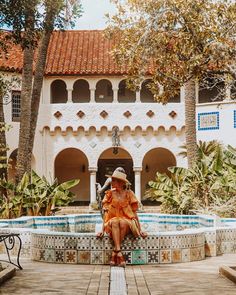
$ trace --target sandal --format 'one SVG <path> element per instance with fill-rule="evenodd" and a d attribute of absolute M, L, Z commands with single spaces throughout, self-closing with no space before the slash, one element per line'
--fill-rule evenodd
<path fill-rule="evenodd" d="M 113 250 L 110 262 L 110 266 L 115 266 L 117 262 L 117 251 Z"/>
<path fill-rule="evenodd" d="M 121 251 L 117 251 L 117 265 L 121 267 L 125 267 L 126 266 L 126 262 L 124 257 Z"/>

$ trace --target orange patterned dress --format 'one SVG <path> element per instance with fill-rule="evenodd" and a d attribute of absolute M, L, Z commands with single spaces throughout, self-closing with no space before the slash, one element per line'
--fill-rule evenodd
<path fill-rule="evenodd" d="M 129 225 L 132 234 L 136 237 L 140 236 L 140 227 L 138 219 L 136 212 L 138 208 L 138 201 L 134 194 L 131 190 L 126 190 L 125 195 L 121 198 L 118 197 L 115 191 L 111 189 L 105 192 L 105 196 L 102 203 L 105 211 L 104 218 L 104 230 L 111 238 L 112 236 L 111 221 L 115 219 L 125 219 Z"/>

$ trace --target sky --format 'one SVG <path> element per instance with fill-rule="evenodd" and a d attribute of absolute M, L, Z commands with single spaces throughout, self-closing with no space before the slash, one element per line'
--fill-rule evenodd
<path fill-rule="evenodd" d="M 106 26 L 106 20 L 104 16 L 104 14 L 109 13 L 114 14 L 115 10 L 115 8 L 114 4 L 110 3 L 110 0 L 81 0 L 82 6 L 84 11 L 81 17 L 77 22 L 76 29 L 104 29 Z"/>

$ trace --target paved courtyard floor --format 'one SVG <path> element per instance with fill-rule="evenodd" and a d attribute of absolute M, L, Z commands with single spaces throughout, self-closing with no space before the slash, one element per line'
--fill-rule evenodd
<path fill-rule="evenodd" d="M 157 295 L 161 294 L 166 295 L 183 294 L 204 295 L 202 294 L 215 295 L 236 295 L 236 285 L 227 279 L 219 275 L 219 266 L 224 265 L 236 265 L 236 255 L 230 254 L 207 259 L 203 261 L 178 264 L 167 264 L 135 266 L 127 266 L 125 270 L 128 295 L 144 295 L 148 294 Z M 3 284 L 0 289 L 0 294 L 9 295 L 13 294 L 30 295 L 42 294 L 47 295 L 51 294 L 82 295 L 86 294 L 91 295 L 109 295 L 109 287 L 110 267 L 98 265 L 79 265 L 57 264 L 49 264 L 31 261 L 28 259 L 21 259 L 21 263 L 24 269 L 22 271 L 18 270 L 15 276 Z M 121 294 L 116 293 L 116 295 L 125 295 Z"/>

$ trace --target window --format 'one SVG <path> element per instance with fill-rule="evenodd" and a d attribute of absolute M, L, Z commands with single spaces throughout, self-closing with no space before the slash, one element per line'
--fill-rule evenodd
<path fill-rule="evenodd" d="M 12 121 L 18 122 L 20 120 L 21 106 L 21 92 L 19 91 L 12 91 Z"/>

